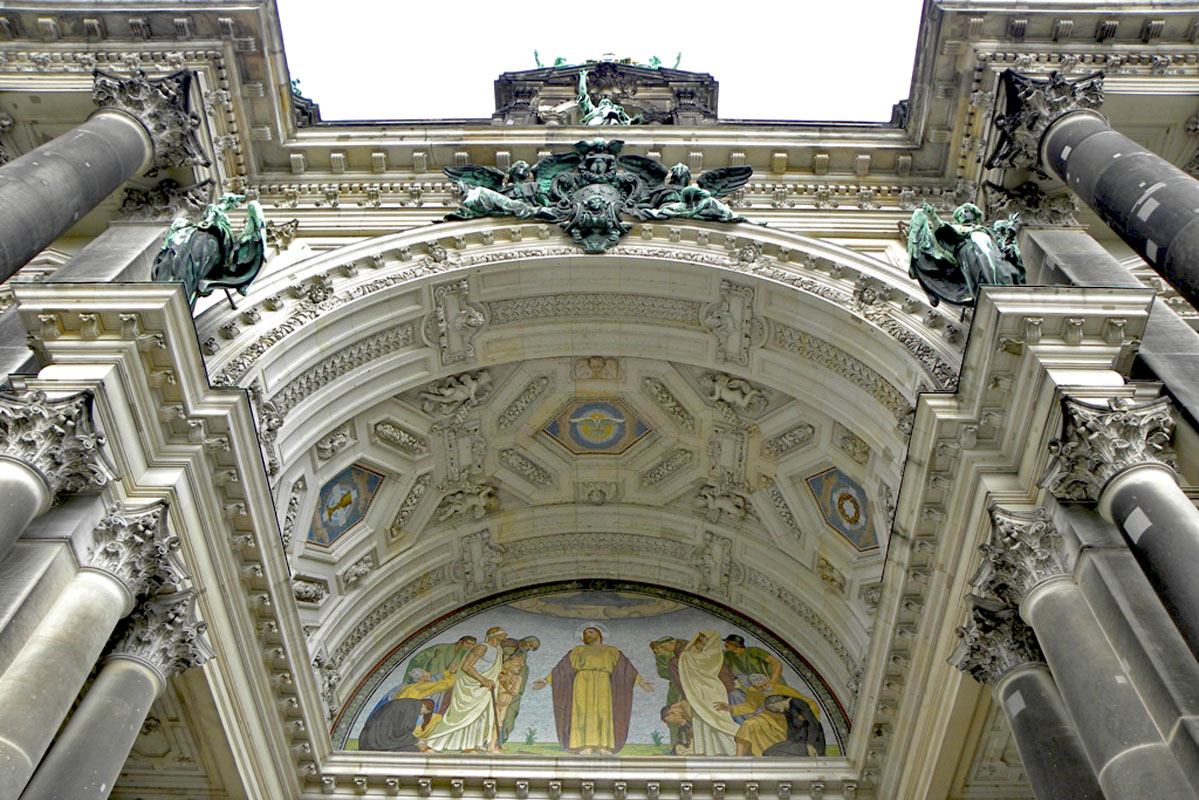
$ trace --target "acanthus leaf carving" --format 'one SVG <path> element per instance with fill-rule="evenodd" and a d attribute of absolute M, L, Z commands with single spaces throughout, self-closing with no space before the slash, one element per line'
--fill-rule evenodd
<path fill-rule="evenodd" d="M 202 118 L 190 109 L 192 71 L 182 70 L 160 78 L 150 79 L 138 68 L 127 79 L 97 70 L 93 73 L 93 101 L 103 109 L 114 109 L 130 115 L 141 123 L 148 133 L 153 144 L 153 155 L 149 175 L 163 169 L 211 165 L 195 135 Z"/>
<path fill-rule="evenodd" d="M 961 641 L 949 659 L 950 664 L 985 685 L 992 686 L 1007 673 L 1023 665 L 1041 663 L 1045 661 L 1032 629 L 1021 620 L 1016 609 L 996 600 L 970 595 L 967 599 L 970 607 L 967 622 L 955 631 Z"/>
<path fill-rule="evenodd" d="M 426 472 L 417 477 L 409 491 L 400 505 L 392 522 L 390 532 L 393 538 L 401 535 L 407 522 L 426 494 L 432 482 L 432 474 Z"/>
<path fill-rule="evenodd" d="M 685 431 L 693 433 L 697 431 L 697 424 L 695 418 L 669 390 L 661 380 L 652 376 L 644 376 L 642 383 L 643 387 L 646 392 L 672 419 L 679 427 Z"/>
<path fill-rule="evenodd" d="M 1096 501 L 1109 480 L 1121 471 L 1140 464 L 1153 463 L 1174 469 L 1175 456 L 1171 446 L 1174 422 L 1169 399 L 1165 396 L 1139 405 L 1128 398 L 1111 398 L 1106 406 L 1098 406 L 1067 397 L 1063 399 L 1063 435 L 1049 444 L 1051 460 L 1045 474 L 1039 482 L 1060 499 Z"/>
<path fill-rule="evenodd" d="M 179 588 L 189 576 L 178 557 L 179 538 L 169 531 L 165 503 L 157 503 L 142 509 L 132 510 L 113 507 L 95 528 L 92 545 L 87 555 L 87 566 L 105 573 L 120 581 L 133 597 Z"/>
<path fill-rule="evenodd" d="M 150 666 L 166 679 L 195 666 L 199 666 L 216 655 L 206 637 L 207 623 L 197 618 L 197 593 L 191 589 L 165 594 L 159 594 L 145 600 L 137 606 L 118 632 L 116 642 L 109 654 L 109 658 L 130 658 Z"/>
<path fill-rule="evenodd" d="M 555 485 L 554 476 L 549 470 L 539 464 L 526 454 L 514 448 L 507 448 L 500 451 L 499 456 L 500 463 L 512 470 L 534 485 L 540 488 L 545 488 Z"/>
<path fill-rule="evenodd" d="M 1072 574 L 1070 559 L 1064 548 L 1062 539 L 1045 509 L 1039 507 L 1031 512 L 1016 512 L 996 505 L 990 508 L 992 527 L 990 540 L 978 547 L 984 558 L 971 583 L 982 595 L 997 598 L 1016 607 L 1034 587 L 1054 578 Z"/>
<path fill-rule="evenodd" d="M 429 451 L 429 443 L 424 437 L 395 421 L 388 419 L 376 423 L 373 429 L 375 438 L 411 456 L 423 455 Z"/>
<path fill-rule="evenodd" d="M 0 393 L 0 456 L 21 462 L 37 472 L 45 481 L 51 497 L 56 499 L 91 488 L 99 488 L 108 483 L 112 476 L 102 457 L 103 435 L 94 429 L 92 417 L 92 393 L 84 392 L 51 401 L 44 392 L 34 391 L 19 395 Z"/>
<path fill-rule="evenodd" d="M 497 418 L 496 425 L 498 430 L 503 431 L 510 428 L 521 419 L 537 400 L 541 398 L 549 391 L 551 384 L 550 378 L 546 376 L 538 376 L 530 381 L 521 392 Z"/>
<path fill-rule="evenodd" d="M 999 132 L 998 144 L 984 165 L 989 169 L 1027 169 L 1043 177 L 1048 177 L 1040 163 L 1040 144 L 1042 136 L 1055 121 L 1073 111 L 1098 108 L 1104 102 L 1103 73 L 1098 72 L 1068 81 L 1056 70 L 1045 80 L 1030 78 L 1009 69 L 1000 75 L 999 90 L 1005 100 L 1002 112 L 995 117 L 994 123 Z"/>

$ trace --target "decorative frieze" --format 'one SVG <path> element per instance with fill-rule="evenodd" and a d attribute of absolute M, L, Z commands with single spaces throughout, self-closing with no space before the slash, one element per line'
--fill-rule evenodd
<path fill-rule="evenodd" d="M 697 430 L 696 419 L 669 390 L 661 380 L 652 376 L 644 376 L 642 384 L 645 391 L 679 427 L 685 431 L 693 433 Z"/>
<path fill-rule="evenodd" d="M 639 320 L 651 319 L 695 326 L 700 303 L 671 298 L 631 294 L 571 293 L 522 297 L 488 302 L 488 307 L 491 324 L 500 325 L 544 319 L 563 318 L 594 318 Z"/>
<path fill-rule="evenodd" d="M 0 456 L 19 461 L 33 469 L 45 480 L 51 495 L 57 498 L 89 489 L 102 487 L 111 479 L 102 458 L 101 450 L 105 437 L 94 429 L 92 414 L 92 395 L 88 391 L 51 401 L 44 392 L 35 391 L 19 395 L 0 393 Z"/>
<path fill-rule="evenodd" d="M 673 451 L 640 475 L 640 485 L 644 488 L 649 488 L 665 480 L 677 471 L 690 464 L 695 456 L 692 452 L 680 448 Z"/>
<path fill-rule="evenodd" d="M 500 463 L 512 470 L 534 485 L 540 488 L 548 488 L 554 484 L 554 478 L 552 473 L 525 454 L 514 448 L 508 448 L 500 451 L 499 456 Z"/>
<path fill-rule="evenodd" d="M 168 530 L 165 504 L 159 503 L 140 510 L 111 509 L 95 528 L 92 545 L 87 555 L 87 567 L 106 573 L 122 583 L 131 595 L 135 596 L 178 588 L 189 575 L 178 558 L 179 538 Z"/>
<path fill-rule="evenodd" d="M 205 634 L 208 625 L 197 617 L 197 592 L 188 590 L 156 595 L 140 603 L 118 631 L 116 642 L 107 657 L 136 660 L 154 669 L 165 679 L 206 662 L 215 655 Z"/>
<path fill-rule="evenodd" d="M 429 451 L 429 443 L 423 436 L 392 420 L 384 420 L 375 424 L 373 429 L 376 439 L 397 449 L 410 456 L 418 456 L 423 455 Z"/>
<path fill-rule="evenodd" d="M 409 491 L 400 505 L 392 522 L 390 532 L 393 538 L 402 534 L 405 525 L 427 492 L 432 482 L 431 473 L 424 473 L 417 477 Z"/>
<path fill-rule="evenodd" d="M 961 642 L 949 659 L 949 663 L 984 685 L 992 686 L 1008 672 L 1026 664 L 1044 663 L 1044 658 L 1032 629 L 1021 620 L 1016 609 L 1001 602 L 971 595 L 968 599 L 970 610 L 966 623 L 955 630 Z"/>
<path fill-rule="evenodd" d="M 778 458 L 812 441 L 815 433 L 815 427 L 806 423 L 801 423 L 776 436 L 763 441 L 762 448 L 763 453 Z"/>
<path fill-rule="evenodd" d="M 1098 406 L 1067 397 L 1063 401 L 1063 435 L 1050 443 L 1051 463 L 1041 483 L 1058 497 L 1071 500 L 1096 501 L 1107 482 L 1119 472 L 1138 464 L 1155 463 L 1174 468 L 1175 458 L 1171 445 L 1174 423 L 1170 402 L 1166 396 L 1140 405 L 1127 398 L 1111 398 L 1106 406 Z"/>
<path fill-rule="evenodd" d="M 519 421 L 534 404 L 548 393 L 552 382 L 548 376 L 540 376 L 533 379 L 523 388 L 521 392 L 497 418 L 496 425 L 498 430 L 503 431 L 508 430 Z"/>

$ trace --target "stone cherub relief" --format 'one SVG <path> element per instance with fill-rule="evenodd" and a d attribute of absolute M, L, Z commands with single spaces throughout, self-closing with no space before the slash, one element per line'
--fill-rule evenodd
<path fill-rule="evenodd" d="M 693 182 L 690 168 L 680 163 L 668 169 L 655 160 L 635 155 L 620 155 L 624 142 L 598 138 L 576 142 L 574 152 L 547 156 L 531 167 L 524 161 L 515 162 L 506 174 L 492 167 L 472 164 L 443 170 L 458 186 L 462 197 L 459 207 L 444 219 L 467 220 L 487 216 L 507 216 L 554 221 L 588 253 L 604 253 L 633 228 L 626 218 L 645 221 L 680 218 L 727 223 L 746 222 L 721 199 L 743 187 L 753 173 L 750 166 L 721 167 L 705 172 Z"/>
<path fill-rule="evenodd" d="M 1021 224 L 1016 214 L 986 226 L 981 209 L 970 203 L 961 204 L 953 211 L 953 222 L 943 222 L 931 205 L 925 203 L 913 213 L 907 237 L 910 260 L 910 274 L 925 290 L 932 305 L 936 306 L 943 300 L 951 304 L 972 306 L 976 302 L 980 285 L 1023 285 L 1026 281 L 1025 269 L 1016 239 Z"/>

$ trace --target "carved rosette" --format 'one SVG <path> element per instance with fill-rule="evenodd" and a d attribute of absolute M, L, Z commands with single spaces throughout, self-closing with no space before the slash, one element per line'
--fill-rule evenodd
<path fill-rule="evenodd" d="M 1036 586 L 1054 577 L 1071 574 L 1069 559 L 1064 549 L 1062 540 L 1047 512 L 1040 507 L 1031 513 L 1018 513 L 996 506 L 991 507 L 992 533 L 989 541 L 979 546 L 984 559 L 971 583 L 982 595 L 997 598 L 1015 607 Z"/>
<path fill-rule="evenodd" d="M 990 686 L 1012 670 L 1027 664 L 1046 663 L 1032 629 L 1020 619 L 1016 609 L 993 600 L 972 595 L 968 597 L 970 604 L 970 614 L 965 624 L 956 631 L 962 641 L 948 660 L 951 665 L 968 674 L 980 683 Z"/>
<path fill-rule="evenodd" d="M 46 482 L 52 496 L 56 498 L 105 485 L 111 477 L 100 456 L 105 437 L 94 430 L 92 416 L 92 393 L 84 392 L 60 399 L 51 400 L 40 390 L 20 395 L 0 394 L 0 455 L 22 462 L 38 472 Z"/>
<path fill-rule="evenodd" d="M 168 531 L 165 504 L 160 503 L 138 511 L 113 510 L 96 526 L 93 546 L 88 555 L 88 567 L 107 573 L 123 584 L 133 596 L 178 588 L 188 575 L 178 557 L 179 538 Z"/>
<path fill-rule="evenodd" d="M 1097 501 L 1109 479 L 1126 469 L 1140 464 L 1155 463 L 1174 469 L 1175 459 L 1171 444 L 1174 422 L 1169 399 L 1165 397 L 1138 405 L 1127 398 L 1112 398 L 1106 406 L 1091 405 L 1066 396 L 1063 401 L 1063 435 L 1049 445 L 1052 458 L 1049 470 L 1041 482 L 1058 498 L 1073 500 Z"/>
<path fill-rule="evenodd" d="M 1040 143 L 1044 134 L 1054 122 L 1071 112 L 1099 108 L 1104 101 L 1103 73 L 1099 72 L 1069 81 L 1058 72 L 1052 72 L 1047 80 L 1026 77 L 1008 69 L 999 78 L 999 90 L 1004 100 L 1003 113 L 997 115 L 993 121 L 1000 134 L 996 148 L 985 164 L 988 169 L 1028 169 L 1042 176 L 1047 176 L 1040 162 Z"/>
<path fill-rule="evenodd" d="M 207 166 L 211 163 L 204 153 L 196 134 L 202 118 L 190 108 L 191 71 L 183 70 L 157 79 L 150 79 L 140 70 L 125 78 L 96 70 L 94 74 L 93 101 L 103 109 L 115 109 L 126 113 L 140 121 L 147 131 L 153 143 L 153 156 L 148 174 L 174 167 Z"/>
<path fill-rule="evenodd" d="M 109 654 L 109 658 L 126 658 L 136 660 L 156 670 L 165 679 L 206 662 L 215 655 L 205 635 L 207 624 L 196 617 L 197 594 L 193 589 L 162 595 L 156 595 L 139 604 L 123 625 Z"/>

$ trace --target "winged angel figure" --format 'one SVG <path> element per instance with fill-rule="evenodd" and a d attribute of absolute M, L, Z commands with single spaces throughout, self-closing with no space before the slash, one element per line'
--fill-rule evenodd
<path fill-rule="evenodd" d="M 531 167 L 524 160 L 513 164 L 507 175 L 492 167 L 473 165 L 445 168 L 446 174 L 458 183 L 462 196 L 459 208 L 447 216 L 446 220 L 467 220 L 488 215 L 553 220 L 589 253 L 604 253 L 633 227 L 621 217 L 649 220 L 680 218 L 719 222 L 744 222 L 745 218 L 735 213 L 722 198 L 741 188 L 753 173 L 750 166 L 716 168 L 704 173 L 693 183 L 690 168 L 680 163 L 668 169 L 660 163 L 641 156 L 621 155 L 623 141 L 598 138 L 577 142 L 574 151 L 545 157 Z"/>
<path fill-rule="evenodd" d="M 987 226 L 978 207 L 967 202 L 954 210 L 952 223 L 942 221 L 927 201 L 913 213 L 908 234 L 909 272 L 924 288 L 934 306 L 942 300 L 955 305 L 974 305 L 980 285 L 1023 285 L 1026 279 L 1025 270 L 1016 240 L 1020 225 L 1016 214 Z"/>

